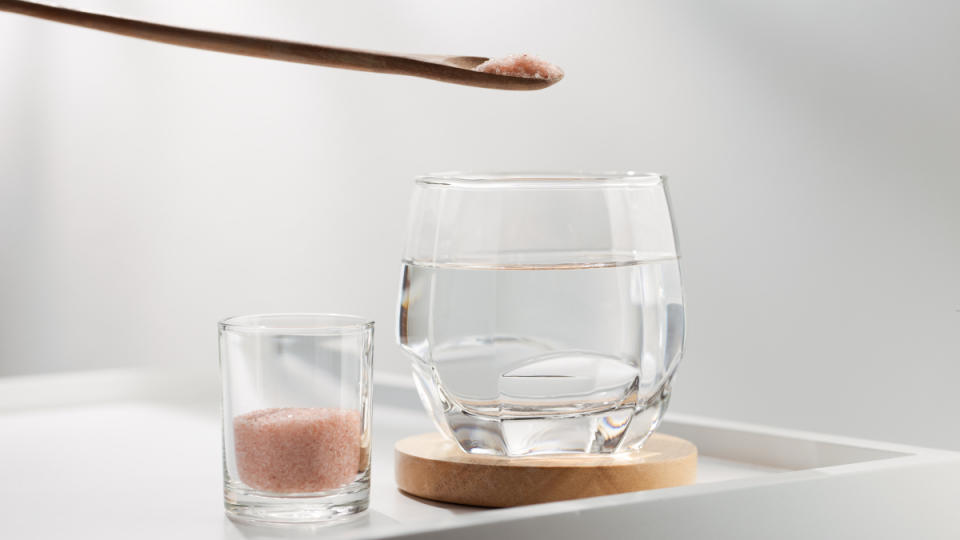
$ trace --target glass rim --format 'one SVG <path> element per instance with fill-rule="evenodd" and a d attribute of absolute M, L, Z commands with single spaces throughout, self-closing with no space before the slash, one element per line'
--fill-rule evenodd
<path fill-rule="evenodd" d="M 498 172 L 469 172 L 453 171 L 425 174 L 415 178 L 416 185 L 450 187 L 487 188 L 521 187 L 526 188 L 587 188 L 610 187 L 653 187 L 663 184 L 667 178 L 660 173 L 627 171 L 542 171 Z"/>
<path fill-rule="evenodd" d="M 374 327 L 375 321 L 358 316 L 332 313 L 285 312 L 287 313 L 266 313 L 231 316 L 218 321 L 218 327 L 222 330 L 281 334 L 286 333 L 325 335 L 334 335 L 365 331 Z M 298 318 L 312 320 L 310 324 L 294 325 L 289 323 L 283 324 L 267 324 L 270 320 Z"/>

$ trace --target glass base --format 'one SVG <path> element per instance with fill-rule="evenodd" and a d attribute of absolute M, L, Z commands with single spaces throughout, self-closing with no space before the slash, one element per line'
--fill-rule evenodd
<path fill-rule="evenodd" d="M 243 522 L 280 524 L 336 522 L 349 519 L 366 510 L 369 505 L 369 478 L 364 478 L 337 489 L 316 493 L 281 494 L 257 491 L 239 483 L 228 482 L 224 487 L 224 502 L 226 514 L 232 519 Z"/>
<path fill-rule="evenodd" d="M 489 416 L 468 412 L 448 402 L 443 411 L 431 406 L 433 402 L 425 385 L 418 384 L 422 400 L 431 413 L 438 428 L 468 453 L 514 457 L 557 454 L 610 454 L 639 449 L 658 426 L 669 403 L 671 385 L 668 379 L 660 391 L 641 403 L 598 412 L 558 415 L 516 416 Z"/>

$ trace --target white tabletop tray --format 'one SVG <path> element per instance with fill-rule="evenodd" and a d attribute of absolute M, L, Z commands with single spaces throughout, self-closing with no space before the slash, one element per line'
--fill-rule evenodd
<path fill-rule="evenodd" d="M 960 538 L 960 520 L 954 511 L 960 503 L 960 453 L 942 451 L 755 426 L 670 413 L 661 430 L 694 441 L 701 454 L 696 485 L 508 509 L 486 509 L 433 503 L 407 496 L 397 491 L 393 478 L 392 443 L 403 437 L 432 429 L 407 380 L 378 380 L 375 396 L 371 510 L 354 522 L 326 527 L 259 527 L 237 524 L 225 518 L 222 510 L 219 419 L 209 385 L 196 390 L 177 377 L 110 372 L 7 379 L 0 382 L 0 538 L 163 538 L 167 539 L 342 538 L 547 538 L 551 539 L 630 538 L 733 539 L 756 538 Z"/>

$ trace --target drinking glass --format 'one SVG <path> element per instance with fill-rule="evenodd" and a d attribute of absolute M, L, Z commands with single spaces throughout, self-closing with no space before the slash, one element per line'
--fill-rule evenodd
<path fill-rule="evenodd" d="M 273 522 L 315 522 L 335 520 L 360 512 L 368 508 L 370 475 L 370 381 L 373 351 L 373 322 L 353 316 L 318 314 L 267 314 L 228 318 L 219 323 L 222 394 L 224 495 L 227 514 L 241 520 Z"/>
<path fill-rule="evenodd" d="M 661 175 L 630 173 L 438 174 L 416 178 L 403 259 L 397 340 L 411 358 L 418 394 L 439 429 L 469 453 L 514 456 L 562 453 L 606 454 L 638 448 L 657 426 L 668 404 L 672 379 L 681 356 L 684 332 L 684 314 L 677 246 L 665 181 Z"/>

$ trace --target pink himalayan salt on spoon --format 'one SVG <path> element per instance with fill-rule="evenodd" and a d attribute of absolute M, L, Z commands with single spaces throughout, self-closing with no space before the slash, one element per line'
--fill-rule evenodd
<path fill-rule="evenodd" d="M 240 480 L 256 490 L 283 493 L 309 493 L 340 487 L 352 481 L 360 468 L 361 417 L 358 411 L 327 408 L 273 408 L 253 411 L 234 418 L 234 433 L 237 469 Z"/>
<path fill-rule="evenodd" d="M 562 69 L 551 63 L 529 54 L 521 54 L 491 59 L 477 65 L 474 69 L 481 72 L 499 75 L 518 77 L 541 79 L 555 81 L 562 79 L 564 74 Z"/>

